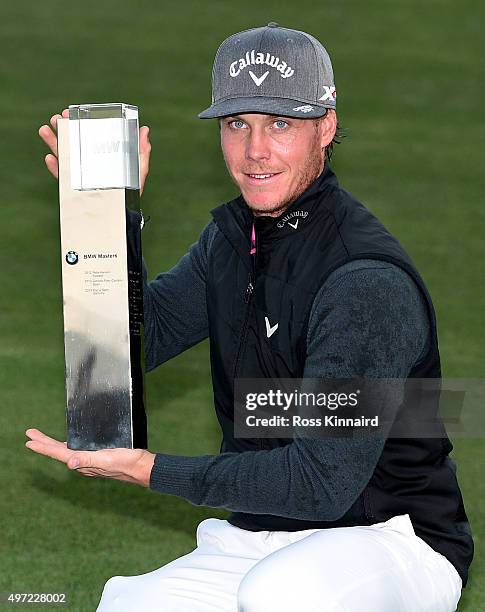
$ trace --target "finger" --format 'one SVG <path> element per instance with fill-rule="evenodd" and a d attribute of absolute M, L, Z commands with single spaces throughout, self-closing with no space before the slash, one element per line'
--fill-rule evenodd
<path fill-rule="evenodd" d="M 69 450 L 61 443 L 55 444 L 51 444 L 36 440 L 31 440 L 25 443 L 27 448 L 37 453 L 57 460 L 62 462 L 67 463 L 74 451 Z"/>
<path fill-rule="evenodd" d="M 54 156 L 56 155 L 48 154 L 45 158 L 45 163 L 50 173 L 57 179 L 58 177 L 58 162 L 57 157 Z"/>
<path fill-rule="evenodd" d="M 60 461 L 66 464 L 69 469 L 86 468 L 93 468 L 92 455 L 93 453 L 89 451 L 74 451 L 67 448 L 67 443 L 55 441 L 57 444 L 52 444 L 39 440 L 30 440 L 26 443 L 26 447 L 37 453 Z"/>
<path fill-rule="evenodd" d="M 25 432 L 28 437 L 32 440 L 41 442 L 47 444 L 52 444 L 59 445 L 63 443 L 53 438 L 48 436 L 39 430 L 34 428 L 30 428 Z"/>
<path fill-rule="evenodd" d="M 149 126 L 143 126 L 140 130 L 140 192 L 143 193 L 144 186 L 149 170 L 149 165 L 151 150 L 151 144 L 149 140 Z"/>
<path fill-rule="evenodd" d="M 119 450 L 126 450 L 124 449 L 103 449 L 96 451 L 69 451 L 71 455 L 68 460 L 68 467 L 71 469 L 86 468 L 90 468 L 98 471 L 100 476 L 110 471 L 113 463 L 112 453 Z"/>
<path fill-rule="evenodd" d="M 140 155 L 145 158 L 149 158 L 151 150 L 151 144 L 149 138 L 149 126 L 144 126 L 140 128 L 139 136 L 140 146 Z"/>
<path fill-rule="evenodd" d="M 144 141 L 148 139 L 149 137 L 149 130 L 150 130 L 149 126 L 143 126 L 139 128 L 140 141 Z"/>
<path fill-rule="evenodd" d="M 58 445 L 63 443 L 53 438 L 48 436 L 39 430 L 34 428 L 30 428 L 25 432 L 28 437 L 32 440 L 41 442 L 45 444 L 53 444 Z"/>
<path fill-rule="evenodd" d="M 41 138 L 49 148 L 53 154 L 57 157 L 58 152 L 57 145 L 57 137 L 51 128 L 47 125 L 42 125 L 39 129 L 38 133 Z"/>
<path fill-rule="evenodd" d="M 69 116 L 69 109 L 63 109 L 62 114 L 61 113 L 62 118 L 68 118 Z"/>
<path fill-rule="evenodd" d="M 53 115 L 50 120 L 50 123 L 53 129 L 56 130 L 57 128 L 57 123 L 58 119 L 62 118 L 62 115 L 58 114 Z"/>

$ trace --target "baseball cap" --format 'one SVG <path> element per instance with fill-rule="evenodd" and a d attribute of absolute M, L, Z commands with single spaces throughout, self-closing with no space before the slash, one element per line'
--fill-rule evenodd
<path fill-rule="evenodd" d="M 336 109 L 336 94 L 331 60 L 324 46 L 312 36 L 304 32 L 282 27 L 271 21 L 267 26 L 246 30 L 233 35 L 223 41 L 216 54 L 212 74 L 212 105 L 197 116 L 202 119 L 253 112 L 303 118 L 323 117 L 327 109 Z"/>

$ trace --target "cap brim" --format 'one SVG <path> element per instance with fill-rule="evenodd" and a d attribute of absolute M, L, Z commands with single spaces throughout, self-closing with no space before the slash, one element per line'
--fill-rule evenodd
<path fill-rule="evenodd" d="M 205 119 L 216 118 L 238 114 L 249 113 L 257 113 L 300 118 L 315 118 L 323 116 L 329 107 L 306 102 L 299 100 L 292 100 L 280 98 L 274 98 L 259 96 L 254 96 L 245 98 L 241 97 L 224 100 L 213 104 L 198 115 L 199 119 Z"/>

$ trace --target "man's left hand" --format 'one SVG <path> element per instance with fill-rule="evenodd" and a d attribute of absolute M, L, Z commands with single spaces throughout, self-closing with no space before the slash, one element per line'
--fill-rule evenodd
<path fill-rule="evenodd" d="M 72 450 L 67 448 L 67 442 L 61 442 L 50 437 L 35 429 L 28 429 L 25 434 L 31 439 L 25 443 L 27 447 L 36 452 L 64 462 L 69 469 L 74 469 L 84 475 L 88 476 L 109 478 L 138 484 L 145 487 L 149 487 L 150 476 L 156 454 L 143 449 L 128 449 L 122 448 L 87 451 Z"/>

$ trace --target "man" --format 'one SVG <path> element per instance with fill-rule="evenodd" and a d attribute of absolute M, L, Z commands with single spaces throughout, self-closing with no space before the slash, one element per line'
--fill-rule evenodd
<path fill-rule="evenodd" d="M 426 287 L 405 251 L 376 218 L 340 186 L 329 165 L 328 154 L 337 129 L 335 88 L 330 58 L 321 44 L 308 34 L 271 24 L 231 36 L 220 45 L 213 66 L 212 105 L 198 116 L 219 119 L 222 152 L 229 172 L 242 196 L 215 209 L 199 239 L 175 267 L 144 286 L 148 370 L 209 336 L 215 407 L 224 437 L 219 456 L 185 457 L 127 449 L 87 452 L 75 451 L 35 430 L 28 430 L 30 448 L 60 460 L 85 475 L 110 477 L 141 484 L 157 491 L 181 496 L 194 504 L 231 509 L 229 520 L 206 519 L 197 528 L 197 549 L 145 576 L 114 577 L 106 583 L 98 610 L 190 611 L 237 610 L 246 612 L 300 610 L 398 612 L 455 611 L 473 554 L 473 541 L 449 452 L 453 449 L 444 431 L 442 438 L 341 438 L 313 439 L 239 438 L 234 435 L 234 381 L 239 378 L 440 378 L 440 368 L 434 310 Z M 45 160 L 53 175 L 58 171 L 53 130 L 44 125 L 39 132 L 54 152 Z M 148 170 L 149 146 L 147 128 L 140 131 L 143 180 Z M 388 412 L 395 416 L 401 402 L 389 400 Z"/>

